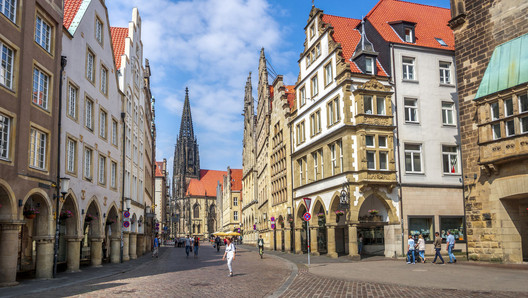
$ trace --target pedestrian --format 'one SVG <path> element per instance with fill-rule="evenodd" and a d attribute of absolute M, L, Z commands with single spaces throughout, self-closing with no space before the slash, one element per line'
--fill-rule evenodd
<path fill-rule="evenodd" d="M 193 248 L 194 244 L 193 241 L 194 243 L 194 238 L 190 236 L 189 235 L 190 245 L 190 252 L 193 252 Z"/>
<path fill-rule="evenodd" d="M 198 257 L 199 245 L 199 238 L 195 236 L 193 243 L 194 249 L 194 258 L 197 258 Z"/>
<path fill-rule="evenodd" d="M 422 234 L 419 235 L 418 244 L 418 249 L 420 257 L 422 261 L 422 263 L 425 263 L 425 242 Z"/>
<path fill-rule="evenodd" d="M 433 244 L 435 249 L 435 257 L 432 263 L 436 263 L 437 256 L 443 262 L 439 264 L 443 264 L 445 263 L 441 255 L 441 250 L 442 238 L 440 237 L 438 232 L 436 232 L 435 235 L 435 239 Z"/>
<path fill-rule="evenodd" d="M 229 277 L 233 277 L 233 274 L 232 263 L 235 259 L 236 249 L 235 245 L 232 242 L 231 238 L 226 238 L 226 245 L 225 252 L 223 256 L 222 260 L 225 260 L 227 256 L 227 263 L 229 271 Z"/>
<path fill-rule="evenodd" d="M 361 255 L 363 246 L 363 237 L 361 233 L 360 232 L 358 239 L 358 254 Z"/>
<path fill-rule="evenodd" d="M 456 263 L 457 260 L 456 259 L 453 253 L 454 248 L 455 244 L 455 240 L 454 235 L 453 236 L 449 230 L 447 232 L 446 245 L 447 243 L 447 249 L 450 261 L 447 263 Z"/>
<path fill-rule="evenodd" d="M 407 260 L 407 264 L 411 264 L 411 256 L 412 258 L 412 264 L 415 264 L 415 242 L 411 235 L 409 235 L 408 238 L 408 245 Z"/>
<path fill-rule="evenodd" d="M 218 252 L 219 252 L 221 240 L 219 236 L 216 236 L 215 240 L 215 244 L 217 251 Z"/>
<path fill-rule="evenodd" d="M 158 234 L 156 234 L 154 240 L 152 256 L 153 257 L 155 256 L 157 259 L 159 256 L 159 243 Z"/>
<path fill-rule="evenodd" d="M 185 236 L 185 248 L 186 256 L 188 259 L 189 255 L 191 248 L 191 242 L 189 234 L 186 238 Z"/>

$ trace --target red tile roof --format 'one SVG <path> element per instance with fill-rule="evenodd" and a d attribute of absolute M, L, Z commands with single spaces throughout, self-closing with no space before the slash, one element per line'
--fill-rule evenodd
<path fill-rule="evenodd" d="M 242 184 L 243 170 L 241 169 L 231 169 L 231 190 L 234 191 L 241 191 L 242 189 Z"/>
<path fill-rule="evenodd" d="M 155 162 L 155 177 L 160 178 L 166 177 L 163 174 L 162 170 L 163 166 L 163 162 Z"/>
<path fill-rule="evenodd" d="M 112 40 L 112 43 L 114 51 L 114 56 L 116 67 L 119 71 L 120 68 L 121 58 L 125 51 L 125 40 L 127 36 L 128 38 L 128 28 L 114 27 L 110 27 Z"/>
<path fill-rule="evenodd" d="M 290 85 L 292 86 L 285 86 L 286 88 L 287 99 L 290 107 L 290 111 L 294 109 L 295 105 L 295 85 Z"/>
<path fill-rule="evenodd" d="M 334 28 L 334 33 L 332 36 L 335 41 L 341 44 L 343 51 L 343 56 L 350 64 L 351 71 L 354 73 L 362 73 L 362 72 L 355 63 L 350 61 L 350 57 L 351 58 L 361 38 L 361 35 L 359 31 L 354 29 L 360 24 L 361 20 L 342 17 L 324 14 L 323 17 L 323 22 L 328 23 Z M 381 66 L 381 65 L 377 59 L 377 67 L 378 71 L 377 75 L 386 77 L 388 76 Z"/>
<path fill-rule="evenodd" d="M 385 40 L 392 43 L 406 44 L 392 28 L 390 22 L 404 21 L 409 22 L 416 23 L 415 30 L 415 45 L 426 47 L 442 49 L 454 50 L 454 35 L 452 31 L 448 26 L 448 21 L 452 18 L 449 9 L 426 5 L 407 2 L 396 0 L 380 0 L 376 6 L 368 13 L 366 17 Z M 434 37 L 441 38 L 447 45 L 447 47 L 440 44 Z"/>
<path fill-rule="evenodd" d="M 64 9 L 63 24 L 66 29 L 70 29 L 69 28 L 79 9 L 83 1 L 84 0 L 64 0 Z"/>
<path fill-rule="evenodd" d="M 216 189 L 218 180 L 221 184 L 223 181 L 223 176 L 227 174 L 227 171 L 207 170 L 200 170 L 200 179 L 191 179 L 186 193 L 187 196 L 201 196 L 216 197 Z"/>

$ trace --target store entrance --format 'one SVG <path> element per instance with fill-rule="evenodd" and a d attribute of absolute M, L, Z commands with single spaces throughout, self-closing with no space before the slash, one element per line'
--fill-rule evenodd
<path fill-rule="evenodd" d="M 363 241 L 363 245 L 361 254 L 368 256 L 384 256 L 385 249 L 384 236 L 384 224 L 371 225 L 367 223 L 360 223 L 358 226 L 358 239 L 362 236 Z"/>

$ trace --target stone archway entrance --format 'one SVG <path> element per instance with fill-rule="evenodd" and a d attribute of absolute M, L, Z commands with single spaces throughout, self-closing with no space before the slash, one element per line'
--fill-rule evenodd
<path fill-rule="evenodd" d="M 512 223 L 514 228 L 509 230 L 503 229 L 502 233 L 502 237 L 508 240 L 503 240 L 503 249 L 504 259 L 509 262 L 515 263 L 528 262 L 528 194 L 525 194 L 500 200 L 506 211 L 505 217 L 503 221 Z M 455 232 L 451 232 L 456 236 L 456 228 Z"/>
<path fill-rule="evenodd" d="M 335 196 L 332 201 L 330 205 L 327 224 L 329 227 L 329 229 L 334 228 L 335 238 L 335 254 L 338 256 L 346 255 L 349 254 L 349 242 L 348 238 L 349 231 L 347 223 L 347 216 L 350 216 L 350 212 L 343 207 L 339 205 L 340 200 L 339 196 Z M 330 236 L 329 234 L 329 241 L 331 241 Z M 329 242 L 329 247 L 331 244 Z"/>
<path fill-rule="evenodd" d="M 103 235 L 101 218 L 96 198 L 94 198 L 87 209 L 84 215 L 83 228 L 83 238 L 81 241 L 81 262 L 88 263 L 94 266 L 100 266 L 102 262 L 102 244 L 104 235 Z"/>
<path fill-rule="evenodd" d="M 310 232 L 311 252 L 314 254 L 327 254 L 328 250 L 327 241 L 327 228 L 326 224 L 327 218 L 326 211 L 324 206 L 320 200 L 317 200 L 313 208 L 312 218 L 310 224 Z"/>
<path fill-rule="evenodd" d="M 308 253 L 307 232 L 307 223 L 302 216 L 307 212 L 306 208 L 304 204 L 300 204 L 297 211 L 297 217 L 295 221 L 295 253 Z"/>
<path fill-rule="evenodd" d="M 82 238 L 79 234 L 79 212 L 77 206 L 76 206 L 74 197 L 69 193 L 65 198 L 64 202 L 61 207 L 59 215 L 59 242 L 58 265 L 65 264 L 67 271 L 74 272 L 79 270 L 80 260 L 80 242 Z"/>
<path fill-rule="evenodd" d="M 18 252 L 19 243 L 18 239 L 20 230 L 20 223 L 17 219 L 16 211 L 14 201 L 14 196 L 9 195 L 11 194 L 0 184 L 0 286 L 13 286 L 17 284 L 16 279 L 17 268 L 19 251 Z"/>
<path fill-rule="evenodd" d="M 285 228 L 284 217 L 281 215 L 280 215 L 278 220 L 278 224 L 280 228 L 280 243 L 281 251 L 285 252 Z"/>
<path fill-rule="evenodd" d="M 116 207 L 112 206 L 109 211 L 106 217 L 105 228 L 105 242 L 103 246 L 106 250 L 106 256 L 104 252 L 102 257 L 106 257 L 111 263 L 120 263 L 120 228 L 120 223 L 118 213 Z"/>
<path fill-rule="evenodd" d="M 361 206 L 358 216 L 359 221 L 358 228 L 358 239 L 362 238 L 363 240 L 361 252 L 362 255 L 385 255 L 385 228 L 388 224 L 389 220 L 388 211 L 382 201 L 374 195 L 370 195 L 365 200 Z"/>

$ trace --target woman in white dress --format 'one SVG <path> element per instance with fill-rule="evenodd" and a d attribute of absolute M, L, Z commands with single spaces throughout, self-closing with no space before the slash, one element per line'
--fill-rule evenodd
<path fill-rule="evenodd" d="M 231 277 L 233 276 L 232 263 L 235 259 L 236 248 L 231 238 L 227 238 L 226 241 L 227 241 L 224 255 L 223 256 L 223 260 L 225 260 L 227 256 L 227 263 L 229 270 L 229 276 Z"/>
<path fill-rule="evenodd" d="M 421 260 L 422 258 L 422 263 L 425 263 L 425 248 L 426 248 L 424 239 L 422 234 L 419 235 L 418 244 L 418 249 Z"/>

